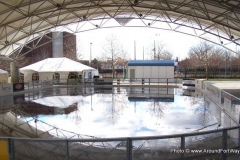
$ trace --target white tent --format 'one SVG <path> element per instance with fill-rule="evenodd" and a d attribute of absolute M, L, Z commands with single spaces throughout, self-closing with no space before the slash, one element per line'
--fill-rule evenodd
<path fill-rule="evenodd" d="M 0 84 L 3 84 L 8 83 L 8 72 L 1 69 L 0 70 Z"/>
<path fill-rule="evenodd" d="M 75 103 L 81 102 L 82 100 L 82 96 L 54 96 L 50 97 L 46 97 L 39 99 L 35 100 L 31 100 L 36 103 L 37 103 L 51 107 L 53 107 L 66 108 Z"/>
<path fill-rule="evenodd" d="M 20 72 L 24 74 L 24 80 L 25 82 L 32 81 L 32 74 L 34 73 L 38 73 L 39 75 L 39 80 L 52 79 L 53 79 L 53 74 L 55 73 L 59 73 L 60 75 L 60 79 L 67 79 L 70 72 L 76 72 L 81 75 L 84 71 L 86 74 L 86 76 L 89 72 L 92 73 L 95 69 L 94 68 L 87 66 L 75 61 L 71 60 L 67 58 L 47 58 L 47 59 L 40 61 L 22 68 L 20 68 Z"/>

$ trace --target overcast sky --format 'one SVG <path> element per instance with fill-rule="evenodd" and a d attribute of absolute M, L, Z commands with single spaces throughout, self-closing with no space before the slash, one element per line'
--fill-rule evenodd
<path fill-rule="evenodd" d="M 160 42 L 165 44 L 166 49 L 173 53 L 173 58 L 179 57 L 179 59 L 184 59 L 188 54 L 190 47 L 196 45 L 200 42 L 200 39 L 195 37 L 171 31 L 162 30 L 158 29 L 142 28 L 138 28 L 121 27 L 117 28 L 101 29 L 96 30 L 79 33 L 77 35 L 77 41 L 78 51 L 83 55 L 84 55 L 83 59 L 90 60 L 90 43 L 92 43 L 92 59 L 100 57 L 103 52 L 103 47 L 106 43 L 106 37 L 111 34 L 115 34 L 123 46 L 127 51 L 131 59 L 134 59 L 134 41 L 136 41 L 136 47 L 137 59 L 143 59 L 143 46 L 145 51 L 145 59 L 147 59 L 146 52 L 153 46 L 155 39 L 155 43 Z"/>

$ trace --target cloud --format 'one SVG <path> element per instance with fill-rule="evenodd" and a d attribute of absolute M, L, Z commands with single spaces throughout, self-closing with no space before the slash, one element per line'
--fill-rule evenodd
<path fill-rule="evenodd" d="M 175 103 L 170 103 L 162 102 L 158 105 L 154 106 L 152 102 L 139 102 L 135 104 L 127 101 L 127 96 L 119 98 L 115 97 L 115 103 L 112 107 L 112 103 L 105 103 L 103 97 L 94 95 L 92 98 L 93 102 L 91 103 L 91 98 L 82 96 L 84 103 L 78 104 L 78 111 L 73 112 L 68 115 L 57 115 L 50 117 L 40 117 L 39 119 L 58 128 L 71 131 L 76 133 L 98 137 L 124 137 L 139 136 L 162 135 L 181 133 L 196 130 L 203 127 L 199 122 L 197 116 L 195 112 L 195 108 L 199 106 L 195 105 L 192 105 L 192 100 L 191 98 L 178 95 L 175 95 Z M 159 110 L 164 113 L 160 116 L 155 112 Z M 120 104 L 124 102 L 124 105 Z"/>

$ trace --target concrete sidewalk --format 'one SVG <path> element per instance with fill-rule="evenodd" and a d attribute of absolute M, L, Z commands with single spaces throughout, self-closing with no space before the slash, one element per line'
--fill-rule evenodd
<path fill-rule="evenodd" d="M 236 97 L 240 98 L 240 81 L 210 81 L 208 82 L 213 84 L 212 85 L 231 94 Z"/>

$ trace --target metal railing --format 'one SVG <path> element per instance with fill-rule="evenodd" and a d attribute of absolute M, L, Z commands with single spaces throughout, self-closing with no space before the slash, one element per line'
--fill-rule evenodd
<path fill-rule="evenodd" d="M 227 92 L 222 89 L 220 89 L 210 82 L 205 82 L 204 85 L 203 90 L 208 94 L 206 95 L 218 105 L 221 106 L 224 111 L 228 113 L 232 118 L 233 119 L 239 123 L 240 123 L 239 119 L 240 107 L 240 98 L 235 96 L 230 93 Z"/>
<path fill-rule="evenodd" d="M 228 128 L 199 132 L 160 136 L 138 137 L 110 138 L 92 139 L 38 139 L 7 138 L 0 138 L 0 142 L 7 142 L 7 147 L 10 159 L 12 160 L 17 159 L 57 159 L 100 159 L 98 160 L 107 159 L 122 159 L 133 160 L 164 159 L 168 160 L 177 159 L 193 159 L 197 157 L 202 157 L 218 159 L 227 159 L 228 157 L 235 156 L 235 159 L 239 159 L 238 149 L 240 148 L 240 125 Z M 229 96 L 231 101 L 230 109 L 234 107 L 237 108 L 231 112 L 233 112 L 240 107 L 240 99 L 224 91 L 220 94 Z M 42 88 L 42 81 L 37 86 Z M 239 110 L 235 113 L 238 117 Z M 62 80 L 57 83 L 61 85 Z M 222 105 L 224 102 L 223 98 Z M 31 85 L 35 85 L 36 83 Z"/>
<path fill-rule="evenodd" d="M 13 92 L 17 92 L 25 90 L 32 90 L 42 88 L 53 87 L 60 86 L 69 87 L 67 86 L 82 85 L 88 86 L 90 85 L 99 86 L 103 85 L 118 86 L 142 86 L 140 87 L 152 86 L 156 85 L 164 87 L 169 87 L 169 85 L 176 87 L 181 83 L 181 79 L 161 78 L 155 78 L 157 79 L 151 78 L 153 79 L 147 78 L 123 79 L 117 78 L 119 79 L 106 78 L 100 79 L 102 78 L 82 78 L 80 79 L 63 79 L 45 80 L 41 80 L 26 82 L 14 84 L 13 83 L 11 87 L 13 88 L 11 91 L 11 89 L 7 92 L 1 92 L 1 89 L 0 91 L 0 95 L 9 94 Z M 22 87 L 24 88 L 19 89 L 15 86 L 19 84 L 24 86 Z M 6 84 L 6 85 L 10 85 L 12 84 Z M 5 86 L 8 87 L 10 87 L 9 86 Z"/>
<path fill-rule="evenodd" d="M 138 85 L 136 84 L 141 85 L 164 85 L 168 86 L 170 84 L 176 84 L 180 83 L 180 80 L 172 78 L 139 78 L 129 79 L 125 79 L 117 78 L 119 79 L 114 79 L 114 81 L 113 82 L 118 85 Z"/>
<path fill-rule="evenodd" d="M 180 79 L 172 79 L 160 78 L 156 79 L 152 78 L 152 79 L 147 78 L 135 79 L 124 79 L 100 78 L 82 78 L 80 79 L 62 79 L 46 80 L 42 80 L 26 82 L 21 83 L 9 84 L 0 84 L 0 88 L 2 88 L 0 91 L 0 96 L 9 95 L 10 95 L 15 92 L 20 92 L 26 90 L 35 90 L 41 88 L 62 87 L 77 86 L 75 85 L 84 86 L 117 86 L 121 87 L 121 86 L 125 87 L 132 86 L 140 87 L 153 86 L 155 87 L 157 85 L 160 87 L 178 87 L 181 81 Z"/>
<path fill-rule="evenodd" d="M 239 159 L 238 150 L 240 146 L 239 143 L 239 126 L 215 130 L 211 130 L 202 132 L 180 134 L 161 136 L 137 137 L 112 138 L 90 139 L 34 139 L 12 138 L 0 138 L 0 142 L 7 142 L 7 148 L 9 152 L 9 160 L 22 159 L 36 159 L 38 160 L 42 159 L 46 160 L 59 159 L 63 159 L 67 160 L 72 159 L 95 159 L 99 160 L 112 159 L 140 160 L 157 159 L 164 159 L 168 160 L 177 159 L 189 159 L 199 157 L 203 157 L 224 160 L 234 155 L 236 159 Z"/>
<path fill-rule="evenodd" d="M 221 90 L 221 103 L 224 109 L 229 113 L 237 120 L 239 120 L 240 106 L 240 98 L 237 97 L 223 90 Z"/>

